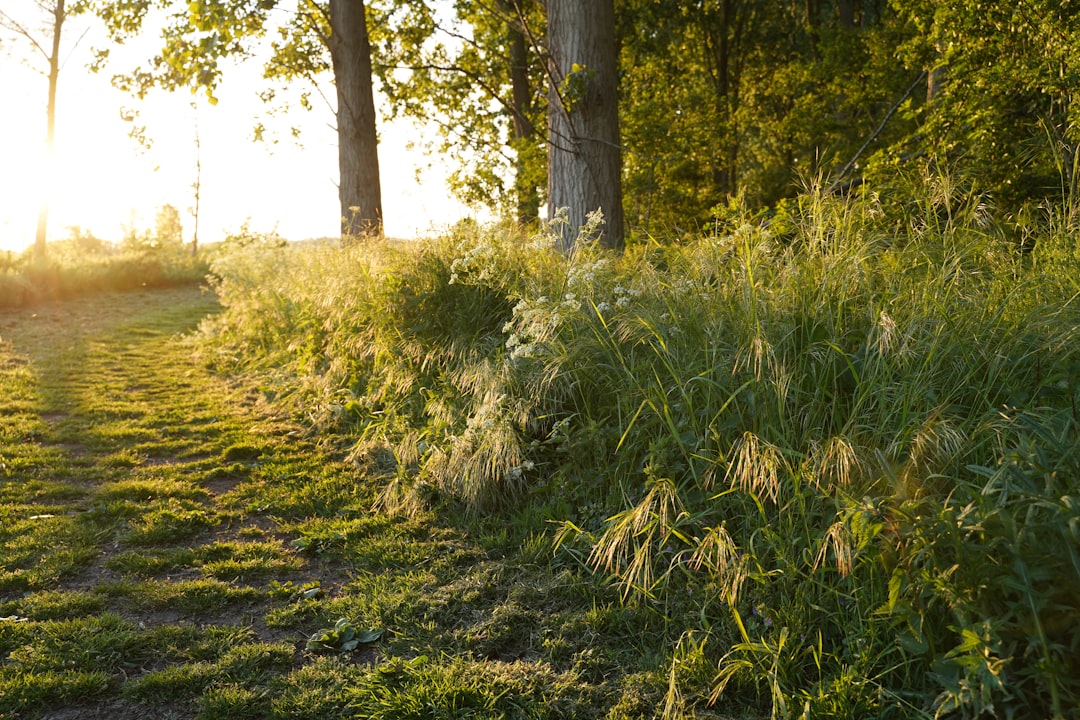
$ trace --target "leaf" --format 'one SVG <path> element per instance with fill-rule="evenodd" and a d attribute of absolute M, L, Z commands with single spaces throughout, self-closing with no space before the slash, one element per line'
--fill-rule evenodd
<path fill-rule="evenodd" d="M 340 618 L 333 628 L 319 630 L 311 636 L 306 645 L 307 650 L 313 652 L 350 652 L 362 645 L 368 645 L 377 641 L 383 634 L 385 630 L 377 629 L 358 630 L 345 618 Z"/>
<path fill-rule="evenodd" d="M 357 642 L 365 645 L 374 643 L 378 641 L 384 633 L 384 629 L 373 629 L 360 632 L 357 636 Z"/>

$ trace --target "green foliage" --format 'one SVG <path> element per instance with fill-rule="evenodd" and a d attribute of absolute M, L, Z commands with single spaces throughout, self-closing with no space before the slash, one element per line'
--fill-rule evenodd
<path fill-rule="evenodd" d="M 509 517 L 388 516 L 372 509 L 383 479 L 363 473 L 331 433 L 312 436 L 266 402 L 288 386 L 251 375 L 226 383 L 192 360 L 194 344 L 181 334 L 218 309 L 212 296 L 191 288 L 86 298 L 0 314 L 0 568 L 0 716 L 83 715 L 111 706 L 140 717 L 183 712 L 209 718 L 324 717 L 346 714 L 386 717 L 472 716 L 600 718 L 617 705 L 624 717 L 638 716 L 663 692 L 655 648 L 663 648 L 657 617 L 620 608 L 604 582 L 552 557 L 545 514 L 525 509 Z M 450 342 L 459 328 L 479 337 L 501 332 L 504 316 L 482 320 L 447 310 L 428 327 L 419 321 L 436 307 L 420 297 L 397 315 L 418 324 L 412 335 L 432 344 Z M 447 285 L 453 263 L 430 260 L 411 286 L 429 288 L 431 266 Z M 295 251 L 257 242 L 237 251 L 275 259 Z M 439 297 L 448 302 L 475 297 L 478 290 L 464 284 Z M 325 628 L 326 653 L 303 650 L 317 628 Z M 374 646 L 364 648 L 365 628 L 387 628 Z M 199 357 L 225 362 L 231 357 L 202 344 Z M 463 280 L 481 269 L 476 263 L 457 267 Z M 503 314 L 499 294 L 482 299 Z M 294 538 L 310 541 L 308 551 L 289 544 Z"/>
<path fill-rule="evenodd" d="M 311 533 L 303 535 L 292 542 L 292 545 L 302 552 L 318 555 L 334 551 L 345 546 L 346 536 L 339 532 L 324 532 L 322 533 Z"/>
<path fill-rule="evenodd" d="M 676 0 L 618 0 L 619 111 L 625 199 L 630 224 L 644 235 L 684 237 L 727 217 L 729 202 L 772 213 L 819 177 L 846 189 L 868 180 L 881 187 L 925 157 L 951 168 L 1003 210 L 999 220 L 1023 227 L 1045 198 L 1055 203 L 1075 197 L 1078 170 L 1075 52 L 1080 16 L 1070 3 L 1036 0 L 1005 4 L 962 0 L 810 0 L 798 3 L 735 0 L 690 4 Z M 545 114 L 549 88 L 543 3 L 532 0 L 499 0 L 482 4 L 371 0 L 366 5 L 374 74 L 387 101 L 388 118 L 414 118 L 437 126 L 442 138 L 431 147 L 450 163 L 451 189 L 467 202 L 485 204 L 526 222 L 536 219 L 545 187 Z M 325 3 L 307 3 L 284 15 L 277 0 L 190 3 L 176 11 L 165 0 L 85 2 L 100 16 L 117 44 L 139 33 L 148 17 L 161 12 L 163 48 L 150 62 L 116 78 L 115 84 L 142 97 L 152 88 L 205 90 L 212 99 L 225 63 L 270 45 L 264 75 L 274 85 L 261 94 L 266 101 L 287 103 L 278 85 L 305 83 L 294 102 L 310 110 L 317 77 L 332 68 L 328 53 L 329 9 Z M 568 90 L 585 75 L 573 72 L 564 79 Z"/>
<path fill-rule="evenodd" d="M 556 560 L 574 568 L 587 567 L 614 582 L 629 609 L 663 618 L 669 718 L 706 714 L 713 703 L 737 701 L 777 716 L 892 717 L 997 714 L 1066 716 L 1080 691 L 1075 667 L 1076 527 L 1078 356 L 1077 256 L 1061 211 L 1026 254 L 999 230 L 984 201 L 931 174 L 925 192 L 884 202 L 870 192 L 843 200 L 816 192 L 799 197 L 768 227 L 732 212 L 732 228 L 679 246 L 641 244 L 614 258 L 583 241 L 570 258 L 550 251 L 557 227 L 527 242 L 497 226 L 408 246 L 381 246 L 360 257 L 354 250 L 323 247 L 266 255 L 231 255 L 215 267 L 227 312 L 203 329 L 219 356 L 291 383 L 284 391 L 309 417 L 356 440 L 355 458 L 386 483 L 380 502 L 388 512 L 450 506 L 507 517 L 527 507 L 558 523 Z M 468 642 L 481 653 L 521 646 L 534 615 L 528 606 L 506 602 Z M 576 659 L 582 674 L 605 661 Z"/>
<path fill-rule="evenodd" d="M 350 652 L 361 646 L 370 645 L 378 641 L 384 630 L 359 630 L 345 618 L 340 618 L 332 628 L 321 629 L 313 634 L 306 643 L 306 649 L 310 652 L 334 652 L 343 653 Z"/>
<path fill-rule="evenodd" d="M 904 37 L 892 10 L 883 2 L 862 2 L 858 18 L 845 19 L 834 2 L 778 3 L 749 0 L 694 5 L 668 0 L 657 2 L 623 1 L 619 19 L 621 43 L 620 123 L 623 134 L 627 216 L 645 233 L 679 237 L 706 227 L 729 199 L 738 198 L 753 209 L 769 206 L 796 194 L 807 179 L 838 173 L 879 124 L 910 82 L 893 50 Z M 905 134 L 894 120 L 879 141 L 885 148 Z"/>
<path fill-rule="evenodd" d="M 1051 208 L 1026 249 L 1015 244 L 985 202 L 948 177 L 928 173 L 910 179 L 924 194 L 796 197 L 766 224 L 733 206 L 731 228 L 679 245 L 639 244 L 614 257 L 582 240 L 571 257 L 552 250 L 559 226 L 525 240 L 513 229 L 465 227 L 426 243 L 291 247 L 257 241 L 228 249 L 213 266 L 226 311 L 202 324 L 198 357 L 233 375 L 246 391 L 209 376 L 176 334 L 216 307 L 194 289 L 104 297 L 4 314 L 0 361 L 0 690 L 0 712 L 79 711 L 79 702 L 188 703 L 209 717 L 427 716 L 432 708 L 483 717 L 801 716 L 850 717 L 1071 717 L 1080 693 L 1076 627 L 1080 372 L 1077 246 L 1069 207 Z M 375 649 L 359 653 L 366 628 L 386 628 Z M 292 409 L 315 433 L 281 419 Z"/>
<path fill-rule="evenodd" d="M 290 677 L 283 693 L 274 699 L 272 707 L 276 717 L 313 718 L 330 717 L 347 712 L 363 716 L 397 719 L 428 717 L 451 718 L 493 718 L 520 720 L 538 718 L 580 718 L 597 717 L 584 698 L 574 697 L 572 677 L 557 673 L 542 663 L 507 663 L 495 667 L 464 659 L 443 664 L 423 655 L 407 660 L 396 658 L 371 668 L 350 666 L 331 658 L 312 663 Z"/>
<path fill-rule="evenodd" d="M 376 57 L 375 71 L 390 102 L 392 115 L 408 117 L 437 125 L 442 139 L 433 147 L 442 157 L 459 159 L 450 169 L 449 186 L 466 203 L 481 203 L 524 221 L 536 220 L 546 178 L 546 159 L 542 131 L 546 124 L 546 74 L 540 42 L 545 27 L 542 4 L 533 0 L 503 0 L 482 5 L 455 2 L 452 16 L 440 15 L 430 3 L 373 3 Z M 459 42 L 466 35 L 471 42 Z"/>
<path fill-rule="evenodd" d="M 892 2 L 907 28 L 899 52 L 909 67 L 934 70 L 939 92 L 922 112 L 918 130 L 899 152 L 906 154 L 914 150 L 932 153 L 939 161 L 960 168 L 964 176 L 978 183 L 981 191 L 991 192 L 1002 208 L 1014 213 L 1028 201 L 1075 199 L 1077 150 L 1076 81 L 1080 67 L 1073 51 L 1080 28 L 1080 12 L 1069 3 L 1029 0 L 1006 5 L 984 2 L 948 2 Z"/>
<path fill-rule="evenodd" d="M 527 252 L 480 238 L 463 238 L 459 244 L 450 239 L 412 247 L 393 245 L 340 248 L 328 245 L 302 250 L 282 248 L 227 254 L 213 267 L 225 303 L 237 303 L 237 313 L 206 329 L 238 343 L 223 347 L 218 357 L 244 363 L 266 361 L 262 355 L 241 350 L 251 338 L 283 362 L 294 363 L 302 385 L 282 389 L 300 393 L 297 400 L 319 408 L 312 419 L 326 426 L 356 425 L 358 458 L 377 459 L 376 445 L 408 436 L 408 442 L 396 446 L 388 467 L 406 469 L 423 460 L 427 468 L 422 484 L 442 492 L 468 496 L 482 503 L 510 494 L 520 478 L 524 438 L 508 415 L 514 408 L 500 406 L 500 384 L 505 381 L 494 361 L 503 354 L 503 326 L 513 318 L 512 286 L 502 285 L 514 264 L 529 262 Z M 352 270 L 348 276 L 337 276 L 333 290 L 316 281 L 303 295 L 294 295 L 290 277 L 328 277 L 329 268 L 342 262 Z M 263 262 L 277 263 L 284 271 L 277 286 L 264 284 Z M 279 355 L 272 338 L 294 345 L 295 356 Z M 477 428 L 497 425 L 501 432 L 480 437 Z M 251 336 L 250 320 L 257 315 L 263 328 Z M 485 275 L 487 263 L 497 263 L 504 271 Z M 465 405 L 455 399 L 464 389 L 468 392 Z M 427 418 L 428 426 L 417 434 L 420 418 Z"/>

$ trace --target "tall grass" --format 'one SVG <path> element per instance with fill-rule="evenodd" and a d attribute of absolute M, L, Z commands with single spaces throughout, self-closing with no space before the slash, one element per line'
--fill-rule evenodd
<path fill-rule="evenodd" d="M 20 307 L 43 301 L 66 299 L 98 293 L 197 284 L 204 281 L 208 268 L 206 257 L 193 257 L 189 251 L 182 248 L 155 249 L 83 248 L 69 241 L 49 243 L 49 253 L 45 261 L 37 261 L 29 250 L 22 254 L 0 251 L 0 307 Z"/>
<path fill-rule="evenodd" d="M 887 207 L 871 194 L 845 200 L 808 192 L 785 223 L 736 222 L 730 230 L 671 246 L 642 241 L 617 258 L 585 243 L 569 258 L 553 252 L 558 226 L 524 240 L 510 227 L 462 228 L 424 243 L 305 248 L 254 247 L 224 256 L 213 265 L 226 312 L 203 328 L 215 362 L 269 374 L 275 387 L 317 426 L 351 439 L 357 457 L 388 477 L 382 505 L 389 512 L 449 500 L 469 512 L 498 512 L 509 504 L 528 504 L 559 520 L 552 544 L 620 584 L 625 601 L 665 618 L 671 639 L 667 717 L 691 716 L 708 704 L 736 699 L 779 717 L 1077 716 L 1080 705 L 1080 551 L 1080 416 L 1080 253 L 1066 213 L 1051 213 L 1032 250 L 1006 239 L 985 203 L 937 179 L 924 194 Z"/>

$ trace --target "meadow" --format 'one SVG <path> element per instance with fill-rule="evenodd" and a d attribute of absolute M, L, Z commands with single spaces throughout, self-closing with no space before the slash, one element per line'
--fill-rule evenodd
<path fill-rule="evenodd" d="M 936 177 L 907 199 L 809 193 L 771 217 L 732 212 L 705 235 L 636 240 L 618 257 L 593 246 L 588 227 L 569 257 L 552 250 L 559 221 L 525 236 L 518 227 L 461 225 L 430 241 L 291 245 L 252 237 L 210 258 L 210 293 L 191 288 L 118 295 L 0 315 L 3 401 L 0 556 L 0 713 L 20 718 L 95 706 L 115 717 L 368 717 L 393 718 L 1080 717 L 1080 253 L 1072 208 L 1054 207 L 1023 237 L 980 198 Z"/>
<path fill-rule="evenodd" d="M 48 256 L 44 260 L 36 259 L 31 251 L 20 253 L 0 250 L 0 308 L 27 307 L 41 302 L 79 298 L 100 293 L 199 284 L 208 272 L 205 254 L 201 257 L 182 247 L 160 247 L 127 243 L 116 245 L 90 237 L 78 237 L 79 229 L 75 228 L 76 238 L 50 242 Z"/>

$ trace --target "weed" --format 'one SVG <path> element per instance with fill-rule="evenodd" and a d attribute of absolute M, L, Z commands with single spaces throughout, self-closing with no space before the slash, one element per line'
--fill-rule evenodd
<path fill-rule="evenodd" d="M 354 650 L 361 646 L 370 645 L 378 641 L 384 630 L 360 630 L 355 627 L 345 618 L 340 618 L 332 628 L 327 628 L 316 631 L 307 641 L 306 648 L 309 652 L 331 652 L 346 653 Z"/>

